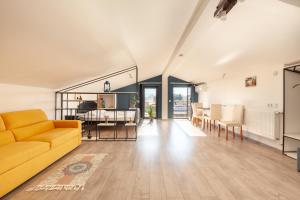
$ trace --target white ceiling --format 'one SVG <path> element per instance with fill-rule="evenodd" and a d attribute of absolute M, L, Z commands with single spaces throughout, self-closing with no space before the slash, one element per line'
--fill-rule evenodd
<path fill-rule="evenodd" d="M 58 88 L 85 80 L 128 67 L 138 65 L 140 70 L 140 78 L 144 79 L 161 73 L 175 45 L 190 17 L 196 4 L 197 0 L 88 0 L 45 0 L 41 1 L 37 0 L 0 0 L 0 7 L 0 82 L 55 88 Z"/>
<path fill-rule="evenodd" d="M 300 5 L 295 3 L 299 0 L 262 0 L 250 0 L 238 1 L 237 5 L 231 11 L 225 21 L 218 19 L 212 17 L 216 5 L 218 4 L 219 0 L 210 0 L 205 10 L 194 27 L 192 32 L 186 40 L 179 53 L 185 54 L 183 57 L 176 57 L 172 62 L 168 69 L 169 73 L 188 81 L 197 82 L 210 81 L 218 79 L 222 77 L 223 73 L 233 73 L 242 71 L 246 71 L 252 76 L 251 71 L 255 68 L 266 68 L 283 67 L 284 64 L 300 59 L 300 8 L 294 5 Z"/>
<path fill-rule="evenodd" d="M 135 65 L 139 66 L 139 74 L 140 80 L 160 74 L 168 66 L 167 70 L 170 74 L 189 81 L 208 81 L 220 77 L 224 72 L 238 70 L 251 70 L 251 67 L 267 67 L 277 65 L 281 66 L 285 63 L 299 59 L 300 45 L 300 8 L 295 0 L 245 0 L 232 9 L 225 22 L 212 17 L 219 0 L 209 0 L 207 6 L 195 24 L 189 23 L 198 5 L 206 0 L 67 0 L 39 0 L 1 0 L 0 5 L 0 82 L 54 88 L 59 88 Z M 183 53 L 184 57 L 171 56 L 174 52 Z M 191 30 L 185 38 L 181 37 L 187 29 Z M 120 78 L 119 86 L 129 82 Z"/>

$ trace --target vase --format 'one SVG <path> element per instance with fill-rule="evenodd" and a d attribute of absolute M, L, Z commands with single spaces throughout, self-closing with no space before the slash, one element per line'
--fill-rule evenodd
<path fill-rule="evenodd" d="M 89 139 L 93 138 L 92 137 L 92 135 L 90 131 L 89 130 L 87 137 Z"/>

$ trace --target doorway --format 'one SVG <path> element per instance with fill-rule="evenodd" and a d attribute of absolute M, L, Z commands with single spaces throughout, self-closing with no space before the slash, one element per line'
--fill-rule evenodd
<path fill-rule="evenodd" d="M 158 99 L 157 92 L 157 87 L 144 87 L 143 96 L 143 105 L 142 109 L 143 114 L 143 118 L 148 118 L 150 117 L 150 113 L 152 113 L 152 117 L 155 118 L 157 118 L 157 99 Z"/>
<path fill-rule="evenodd" d="M 187 86 L 174 86 L 173 89 L 173 118 L 182 118 L 187 119 L 190 117 L 191 109 L 191 87 Z"/>

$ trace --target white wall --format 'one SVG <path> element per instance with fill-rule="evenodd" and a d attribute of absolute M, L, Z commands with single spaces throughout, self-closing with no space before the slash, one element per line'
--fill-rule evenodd
<path fill-rule="evenodd" d="M 54 119 L 54 90 L 43 88 L 23 86 L 18 85 L 4 84 L 0 84 L 0 113 L 12 111 L 24 110 L 29 109 L 43 109 L 47 114 L 50 119 Z"/>
<path fill-rule="evenodd" d="M 271 138 L 270 133 L 263 133 L 261 130 L 265 128 L 263 123 L 258 120 L 265 120 L 259 118 L 262 116 L 270 117 L 268 118 L 272 120 L 271 115 L 276 111 L 282 111 L 283 103 L 283 66 L 277 66 L 270 67 L 262 66 L 253 66 L 252 68 L 236 67 L 230 71 L 227 71 L 225 76 L 213 81 L 209 81 L 202 91 L 200 87 L 199 97 L 200 101 L 204 103 L 204 105 L 209 105 L 212 103 L 219 103 L 225 105 L 241 104 L 245 106 L 245 128 L 246 132 L 251 132 L 247 135 L 260 142 L 266 143 L 266 144 L 280 148 L 279 142 Z M 245 87 L 245 77 L 257 76 L 257 87 Z"/>

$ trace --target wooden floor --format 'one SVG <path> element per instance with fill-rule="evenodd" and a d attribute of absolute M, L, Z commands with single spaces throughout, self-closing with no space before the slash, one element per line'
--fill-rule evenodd
<path fill-rule="evenodd" d="M 226 141 L 223 134 L 221 138 L 217 138 L 217 132 L 207 133 L 207 136 L 199 137 L 192 137 L 185 133 L 184 129 L 175 122 L 171 121 L 158 121 L 151 125 L 143 124 L 139 131 L 139 139 L 135 142 L 101 142 L 85 142 L 80 147 L 39 174 L 9 194 L 3 199 L 20 199 L 25 200 L 42 199 L 74 200 L 78 199 L 125 200 L 149 199 L 158 200 L 162 199 L 179 200 L 200 199 L 219 200 L 223 199 L 236 200 L 250 199 L 257 200 L 300 200 L 300 173 L 296 172 L 296 161 L 282 155 L 280 151 L 258 144 L 246 139 L 242 142 L 238 139 Z M 80 192 L 68 192 L 64 191 L 58 192 L 26 192 L 25 190 L 28 186 L 37 184 L 41 180 L 47 177 L 63 164 L 66 158 L 69 158 L 78 153 L 105 153 L 109 154 L 94 174 L 88 181 L 84 191 Z"/>

